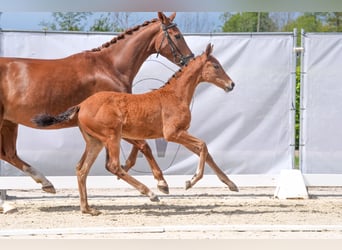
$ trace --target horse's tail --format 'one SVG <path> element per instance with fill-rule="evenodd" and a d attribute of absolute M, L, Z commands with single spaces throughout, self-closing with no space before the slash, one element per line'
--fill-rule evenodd
<path fill-rule="evenodd" d="M 49 126 L 71 120 L 78 112 L 80 108 L 79 106 L 73 106 L 64 112 L 55 116 L 54 116 L 47 114 L 40 114 L 36 116 L 31 121 L 39 127 L 44 127 Z"/>

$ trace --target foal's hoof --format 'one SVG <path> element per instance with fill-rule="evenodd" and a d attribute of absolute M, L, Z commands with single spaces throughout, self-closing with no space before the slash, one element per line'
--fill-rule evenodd
<path fill-rule="evenodd" d="M 230 190 L 235 192 L 239 192 L 239 190 L 237 186 L 232 182 L 228 184 L 228 186 Z"/>
<path fill-rule="evenodd" d="M 186 181 L 185 184 L 185 189 L 187 190 L 191 188 L 192 186 L 191 181 Z"/>
<path fill-rule="evenodd" d="M 165 194 L 169 194 L 169 187 L 166 185 L 167 186 L 163 185 L 157 185 L 159 191 L 160 191 Z"/>
<path fill-rule="evenodd" d="M 153 202 L 159 202 L 160 201 L 158 196 L 154 194 L 150 196 L 150 200 Z"/>
<path fill-rule="evenodd" d="M 93 216 L 97 216 L 101 214 L 101 212 L 100 211 L 93 208 L 90 208 L 90 209 L 82 211 L 82 213 L 87 214 L 89 214 Z"/>
<path fill-rule="evenodd" d="M 237 192 L 239 192 L 239 188 L 236 186 L 234 182 L 230 181 L 231 182 L 225 182 L 227 186 L 228 186 L 230 191 Z"/>
<path fill-rule="evenodd" d="M 56 192 L 56 191 L 53 185 L 47 185 L 49 186 L 44 186 L 43 185 L 42 190 L 48 193 L 50 193 L 55 194 Z"/>

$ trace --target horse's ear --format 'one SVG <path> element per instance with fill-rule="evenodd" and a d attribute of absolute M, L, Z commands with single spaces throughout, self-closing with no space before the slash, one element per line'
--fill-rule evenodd
<path fill-rule="evenodd" d="M 167 17 L 163 14 L 165 13 L 159 12 L 158 13 L 158 17 L 161 22 L 161 23 L 165 24 L 166 20 L 167 22 Z"/>
<path fill-rule="evenodd" d="M 176 16 L 176 12 L 173 12 L 170 16 L 169 18 L 172 23 L 173 21 Z"/>
<path fill-rule="evenodd" d="M 210 43 L 209 43 L 206 48 L 206 51 L 205 52 L 207 57 L 209 57 L 211 54 L 213 50 L 213 45 Z"/>

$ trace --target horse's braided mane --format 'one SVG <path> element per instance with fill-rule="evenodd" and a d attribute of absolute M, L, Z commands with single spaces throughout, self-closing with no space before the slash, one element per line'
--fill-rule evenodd
<path fill-rule="evenodd" d="M 125 38 L 125 35 L 130 35 L 134 32 L 139 30 L 142 27 L 144 27 L 152 23 L 154 23 L 158 21 L 160 19 L 155 18 L 150 21 L 146 21 L 142 24 L 136 26 L 132 28 L 130 28 L 126 30 L 122 33 L 115 37 L 110 41 L 103 44 L 99 47 L 91 49 L 90 51 L 94 52 L 99 51 L 104 48 L 107 48 L 113 44 L 115 44 L 117 41 Z"/>

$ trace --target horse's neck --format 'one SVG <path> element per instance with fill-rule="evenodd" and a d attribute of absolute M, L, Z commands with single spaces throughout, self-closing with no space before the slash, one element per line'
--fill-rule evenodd
<path fill-rule="evenodd" d="M 127 76 L 125 79 L 130 85 L 138 72 L 141 66 L 147 58 L 147 57 L 156 52 L 154 44 L 155 44 L 155 37 L 159 30 L 160 22 L 155 22 L 157 23 L 152 23 L 145 27 L 143 27 L 139 30 L 134 32 L 130 35 L 126 34 L 124 38 L 117 41 L 117 43 L 112 45 L 108 48 L 107 48 L 105 53 L 107 53 L 115 68 L 119 70 L 120 74 Z"/>

